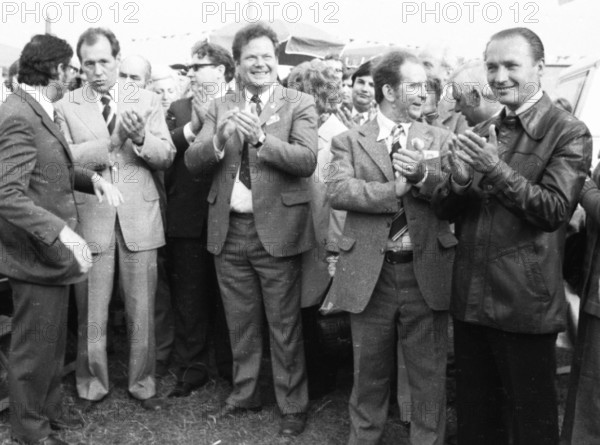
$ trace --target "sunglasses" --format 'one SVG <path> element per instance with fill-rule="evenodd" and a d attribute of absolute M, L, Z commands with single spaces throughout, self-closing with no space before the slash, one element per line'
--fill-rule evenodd
<path fill-rule="evenodd" d="M 211 63 L 194 63 L 196 64 L 191 64 L 187 66 L 188 71 L 190 70 L 197 71 L 201 68 L 209 66 L 214 66 L 217 64 Z"/>

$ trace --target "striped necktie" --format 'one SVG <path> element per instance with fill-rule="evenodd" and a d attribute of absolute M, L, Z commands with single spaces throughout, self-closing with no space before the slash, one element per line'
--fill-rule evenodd
<path fill-rule="evenodd" d="M 399 209 L 394 215 L 390 230 L 390 238 L 393 242 L 399 240 L 408 230 L 407 220 L 402 201 L 400 198 L 398 201 Z M 397 125 L 392 130 L 392 141 L 390 157 L 391 157 L 401 149 L 400 138 L 404 131 L 402 125 Z"/>
<path fill-rule="evenodd" d="M 112 97 L 108 94 L 106 94 L 101 97 L 101 102 L 103 105 L 103 109 L 102 114 L 108 128 L 109 134 L 112 134 L 115 126 L 116 120 L 116 115 L 113 111 L 111 105 Z"/>

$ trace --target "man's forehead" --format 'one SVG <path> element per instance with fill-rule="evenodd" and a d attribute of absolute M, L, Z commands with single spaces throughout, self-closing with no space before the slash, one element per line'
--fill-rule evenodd
<path fill-rule="evenodd" d="M 487 63 L 491 61 L 498 62 L 506 62 L 527 56 L 533 60 L 532 50 L 528 41 L 521 36 L 517 35 L 500 39 L 496 39 L 489 42 L 485 52 L 485 62 Z"/>

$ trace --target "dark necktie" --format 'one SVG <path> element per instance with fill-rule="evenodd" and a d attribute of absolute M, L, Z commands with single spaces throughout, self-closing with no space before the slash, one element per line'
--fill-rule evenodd
<path fill-rule="evenodd" d="M 111 107 L 110 105 L 111 99 L 110 95 L 106 94 L 101 97 L 101 102 L 103 105 L 103 109 L 102 114 L 107 126 L 109 134 L 112 134 L 115 126 L 116 116 L 113 112 L 111 115 Z"/>
<path fill-rule="evenodd" d="M 408 228 L 407 220 L 402 201 L 400 198 L 398 201 L 399 209 L 394 215 L 390 230 L 390 239 L 393 241 L 397 241 L 407 232 Z M 400 137 L 403 133 L 403 129 L 401 125 L 397 125 L 392 131 L 392 141 L 390 157 L 393 157 L 393 154 L 398 152 L 401 148 L 400 141 Z"/>
<path fill-rule="evenodd" d="M 244 141 L 241 159 L 241 162 L 239 176 L 240 181 L 249 189 L 251 189 L 251 182 L 249 162 L 249 149 L 248 142 Z M 260 98 L 258 95 L 253 95 L 250 101 L 256 104 L 256 110 L 258 115 L 260 116 L 262 110 Z"/>

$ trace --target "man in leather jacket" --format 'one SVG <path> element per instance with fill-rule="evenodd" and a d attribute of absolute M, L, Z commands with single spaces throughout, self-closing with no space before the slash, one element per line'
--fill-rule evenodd
<path fill-rule="evenodd" d="M 556 108 L 541 88 L 540 80 L 544 67 L 544 47 L 538 36 L 525 27 L 503 30 L 492 37 L 484 50 L 488 82 L 503 108 L 499 114 L 459 136 L 450 155 L 451 175 L 436 191 L 433 201 L 437 216 L 455 221 L 459 241 L 454 268 L 451 311 L 454 318 L 457 382 L 458 442 L 468 444 L 558 444 L 558 415 L 554 384 L 555 364 L 554 346 L 557 332 L 565 328 L 566 304 L 562 280 L 562 254 L 566 226 L 574 209 L 590 165 L 592 146 L 590 133 L 584 124 L 571 115 Z"/>

